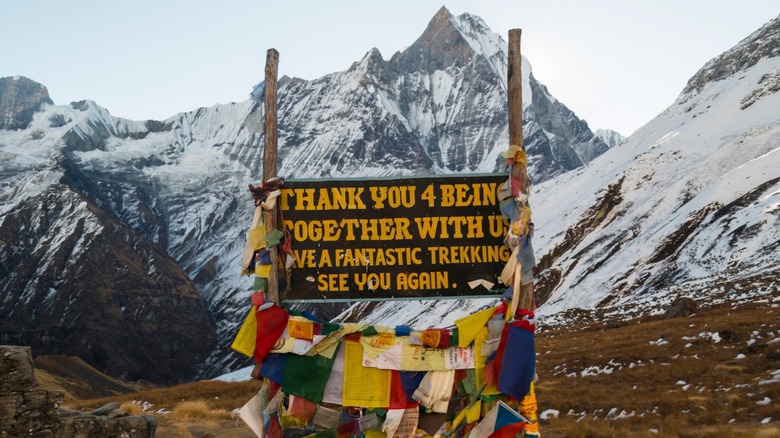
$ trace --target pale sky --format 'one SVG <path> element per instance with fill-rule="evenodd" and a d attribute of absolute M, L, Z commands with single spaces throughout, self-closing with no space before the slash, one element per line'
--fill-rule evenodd
<path fill-rule="evenodd" d="M 534 75 L 557 98 L 590 124 L 591 129 L 612 128 L 626 136 L 656 116 L 674 101 L 687 82 L 705 62 L 727 50 L 780 13 L 778 0 L 490 0 L 301 1 L 272 2 L 241 0 L 204 1 L 2 0 L 0 4 L 0 77 L 22 75 L 44 84 L 56 105 L 89 98 L 108 109 L 113 115 L 136 120 L 161 119 L 200 107 L 246 100 L 253 86 L 263 80 L 266 52 L 270 47 L 280 51 L 279 74 L 311 79 L 346 69 L 375 46 L 388 60 L 395 52 L 414 43 L 442 4 L 455 15 L 467 12 L 480 16 L 492 30 L 506 39 L 509 28 L 522 28 L 521 52 L 530 61 Z"/>

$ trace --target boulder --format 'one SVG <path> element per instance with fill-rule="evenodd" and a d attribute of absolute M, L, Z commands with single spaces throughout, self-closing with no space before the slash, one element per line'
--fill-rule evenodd
<path fill-rule="evenodd" d="M 685 297 L 677 297 L 667 309 L 664 314 L 664 317 L 668 319 L 673 318 L 682 317 L 686 317 L 691 315 L 695 313 L 698 307 L 696 303 L 693 299 Z"/>

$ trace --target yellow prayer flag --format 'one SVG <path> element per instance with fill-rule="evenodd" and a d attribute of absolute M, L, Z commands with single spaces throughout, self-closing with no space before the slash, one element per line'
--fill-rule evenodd
<path fill-rule="evenodd" d="M 388 350 L 395 344 L 395 337 L 393 333 L 380 333 L 380 334 L 368 336 L 361 336 L 360 341 L 363 347 L 365 355 L 366 355 L 372 359 L 376 359 L 379 355 Z"/>
<path fill-rule="evenodd" d="M 273 347 L 270 352 L 275 354 L 288 353 L 292 352 L 295 342 L 295 338 L 288 337 L 286 338 L 280 338 Z"/>
<path fill-rule="evenodd" d="M 267 278 L 269 277 L 272 265 L 268 265 L 256 264 L 255 267 L 255 273 L 258 277 Z"/>
<path fill-rule="evenodd" d="M 483 346 L 485 342 L 489 337 L 489 331 L 487 327 L 483 327 L 478 333 L 474 340 L 475 370 L 475 375 L 476 379 L 475 386 L 480 389 L 486 383 L 483 375 L 483 371 L 487 358 L 486 356 L 482 354 Z"/>
<path fill-rule="evenodd" d="M 295 338 L 309 340 L 313 340 L 313 335 L 314 325 L 312 321 L 302 317 L 294 316 L 290 316 L 288 320 L 288 335 Z"/>
<path fill-rule="evenodd" d="M 455 418 L 452 422 L 452 430 L 456 429 L 461 422 L 465 420 L 467 425 L 479 421 L 481 413 L 481 400 L 477 399 L 474 403 L 469 406 L 461 411 Z"/>
<path fill-rule="evenodd" d="M 265 229 L 263 225 L 258 223 L 259 217 L 259 209 L 257 207 L 255 215 L 256 220 L 253 226 L 247 233 L 247 240 L 242 258 L 241 275 L 250 275 L 251 273 L 249 267 L 252 263 L 255 251 L 265 247 Z"/>
<path fill-rule="evenodd" d="M 342 406 L 386 408 L 390 405 L 391 380 L 391 371 L 363 366 L 363 347 L 361 343 L 345 339 L 343 347 L 345 348 Z"/>
<path fill-rule="evenodd" d="M 466 409 L 466 420 L 467 424 L 475 423 L 475 422 L 479 421 L 481 412 L 481 400 L 478 400 Z"/>
<path fill-rule="evenodd" d="M 342 323 L 338 330 L 333 331 L 317 343 L 312 346 L 306 354 L 308 356 L 319 354 L 328 358 L 331 359 L 338 349 L 337 347 L 345 335 L 361 331 L 368 326 L 367 324 L 349 323 Z"/>
<path fill-rule="evenodd" d="M 419 335 L 420 340 L 425 346 L 434 348 L 438 346 L 441 341 L 441 332 L 437 330 L 425 330 Z"/>
<path fill-rule="evenodd" d="M 257 328 L 256 313 L 257 307 L 252 305 L 250 312 L 245 319 L 237 334 L 231 347 L 234 350 L 249 357 L 253 357 L 256 341 Z"/>
<path fill-rule="evenodd" d="M 454 321 L 458 329 L 458 346 L 465 349 L 475 338 L 479 332 L 487 323 L 497 308 L 491 307 L 456 320 Z"/>
<path fill-rule="evenodd" d="M 261 224 L 260 226 L 255 227 L 251 228 L 248 232 L 248 246 L 255 250 L 265 248 L 265 241 L 266 235 L 265 226 Z"/>

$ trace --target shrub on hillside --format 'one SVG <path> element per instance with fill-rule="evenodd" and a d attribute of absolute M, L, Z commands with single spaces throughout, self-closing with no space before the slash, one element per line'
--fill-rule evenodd
<path fill-rule="evenodd" d="M 202 419 L 206 420 L 213 419 L 226 419 L 231 417 L 227 411 L 220 409 L 212 409 L 205 400 L 190 400 L 188 401 L 183 401 L 175 406 L 172 412 L 172 417 L 178 420 L 198 420 Z"/>

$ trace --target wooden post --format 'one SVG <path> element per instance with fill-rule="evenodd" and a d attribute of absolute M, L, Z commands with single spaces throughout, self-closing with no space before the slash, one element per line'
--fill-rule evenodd
<path fill-rule="evenodd" d="M 278 143 L 277 120 L 277 79 L 279 52 L 271 47 L 267 52 L 265 72 L 264 95 L 264 147 L 263 170 L 263 182 L 277 176 L 277 155 Z M 277 257 L 277 250 L 276 246 L 270 248 L 271 268 L 269 275 L 267 289 L 267 299 L 279 306 L 280 300 L 278 288 Z M 270 211 L 264 211 L 264 222 L 267 232 L 277 229 L 277 214 L 276 207 Z"/>
<path fill-rule="evenodd" d="M 520 44 L 521 40 L 521 29 L 511 29 L 508 33 L 508 62 L 507 79 L 508 101 L 509 139 L 511 145 L 517 145 L 524 149 L 523 145 L 522 100 L 522 77 Z M 517 301 L 513 300 L 512 307 L 512 313 L 518 307 L 528 310 L 532 310 L 533 304 L 533 282 L 521 285 L 519 279 L 515 279 L 515 289 L 519 289 L 519 296 Z M 521 182 L 521 192 L 527 196 L 530 180 L 527 176 L 527 169 L 525 163 L 516 162 L 512 165 L 511 174 L 519 178 Z M 515 276 L 520 275 L 519 265 Z M 523 208 L 528 208 L 526 201 Z"/>
<path fill-rule="evenodd" d="M 521 56 L 520 46 L 521 38 L 521 29 L 510 29 L 508 33 L 508 75 L 507 79 L 508 97 L 509 141 L 510 139 L 510 145 L 517 145 L 523 148 L 522 101 L 522 89 Z"/>
<path fill-rule="evenodd" d="M 510 145 L 517 145 L 524 149 L 523 142 L 522 109 L 522 83 L 520 43 L 521 37 L 521 29 L 511 29 L 508 33 L 508 75 L 507 79 L 509 132 Z M 514 292 L 511 307 L 512 316 L 518 307 L 531 311 L 533 310 L 533 281 L 522 285 L 519 277 L 523 272 L 518 262 L 515 273 L 514 282 Z M 524 426 L 524 431 L 538 433 L 537 412 L 537 404 L 532 382 L 531 392 L 523 398 L 519 406 L 521 414 L 533 422 Z M 526 163 L 520 163 L 516 161 L 512 166 L 511 175 L 519 178 L 521 185 L 521 193 L 526 195 L 526 199 L 521 202 L 522 208 L 530 214 L 527 198 L 529 190 L 530 180 L 527 175 Z"/>

